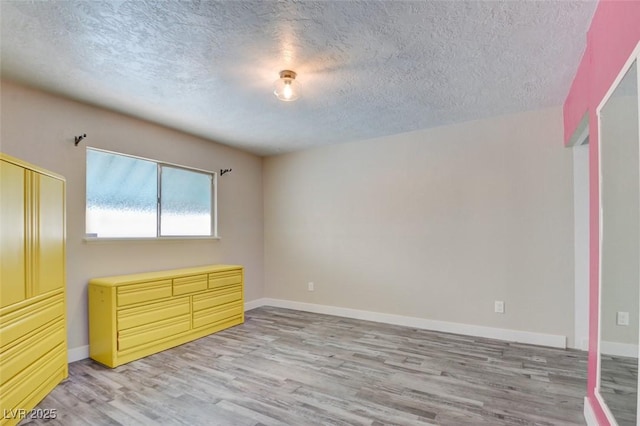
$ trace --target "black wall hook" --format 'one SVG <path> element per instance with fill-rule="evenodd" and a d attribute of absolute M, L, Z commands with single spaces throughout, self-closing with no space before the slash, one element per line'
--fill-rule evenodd
<path fill-rule="evenodd" d="M 227 173 L 232 171 L 232 169 L 221 169 L 220 172 L 220 176 L 222 176 Z"/>
<path fill-rule="evenodd" d="M 83 140 L 87 136 L 86 133 L 79 136 L 75 136 L 75 146 L 77 146 L 79 142 Z"/>

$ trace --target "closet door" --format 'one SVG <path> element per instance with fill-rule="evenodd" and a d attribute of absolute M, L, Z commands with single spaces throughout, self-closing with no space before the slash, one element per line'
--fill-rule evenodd
<path fill-rule="evenodd" d="M 0 161 L 0 251 L 2 255 L 0 259 L 0 308 L 22 301 L 28 297 L 26 293 L 25 242 L 25 174 L 25 169 L 11 163 Z"/>
<path fill-rule="evenodd" d="M 64 183 L 60 180 L 52 177 L 34 172 L 32 180 L 32 197 L 34 201 L 33 226 L 33 240 L 32 252 L 35 260 L 34 264 L 33 297 L 64 288 L 65 278 L 65 252 Z"/>

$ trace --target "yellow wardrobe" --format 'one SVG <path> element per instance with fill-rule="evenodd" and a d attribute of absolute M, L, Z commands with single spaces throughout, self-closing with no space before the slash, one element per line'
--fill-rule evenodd
<path fill-rule="evenodd" d="M 0 153 L 0 410 L 4 413 L 0 418 L 0 425 L 11 425 L 17 423 L 23 415 L 36 405 L 61 381 L 68 376 L 65 311 L 65 181 L 62 177 L 22 161 Z"/>

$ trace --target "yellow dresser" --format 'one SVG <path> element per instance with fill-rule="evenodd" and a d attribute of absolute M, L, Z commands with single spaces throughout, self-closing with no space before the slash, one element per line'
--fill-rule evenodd
<path fill-rule="evenodd" d="M 235 265 L 213 265 L 207 266 L 92 279 L 89 284 L 89 324 L 90 358 L 112 368 L 236 325 L 244 323 L 244 290 L 243 267 Z"/>
<path fill-rule="evenodd" d="M 13 425 L 25 416 L 25 412 L 33 408 L 61 381 L 68 376 L 65 312 L 65 181 L 62 177 L 12 157 L 0 153 L 0 407 L 3 411 L 0 425 Z"/>

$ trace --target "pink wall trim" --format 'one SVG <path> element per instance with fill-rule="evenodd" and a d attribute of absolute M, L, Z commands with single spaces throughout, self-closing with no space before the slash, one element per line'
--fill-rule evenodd
<path fill-rule="evenodd" d="M 564 105 L 565 143 L 569 140 L 585 112 L 589 112 L 589 137 L 590 237 L 589 340 L 587 397 L 599 423 L 603 425 L 609 425 L 603 410 L 594 394 L 597 376 L 597 351 L 599 288 L 599 219 L 599 208 L 598 131 L 596 109 L 640 40 L 640 1 L 632 0 L 601 0 L 596 9 L 587 37 L 587 47 Z"/>

